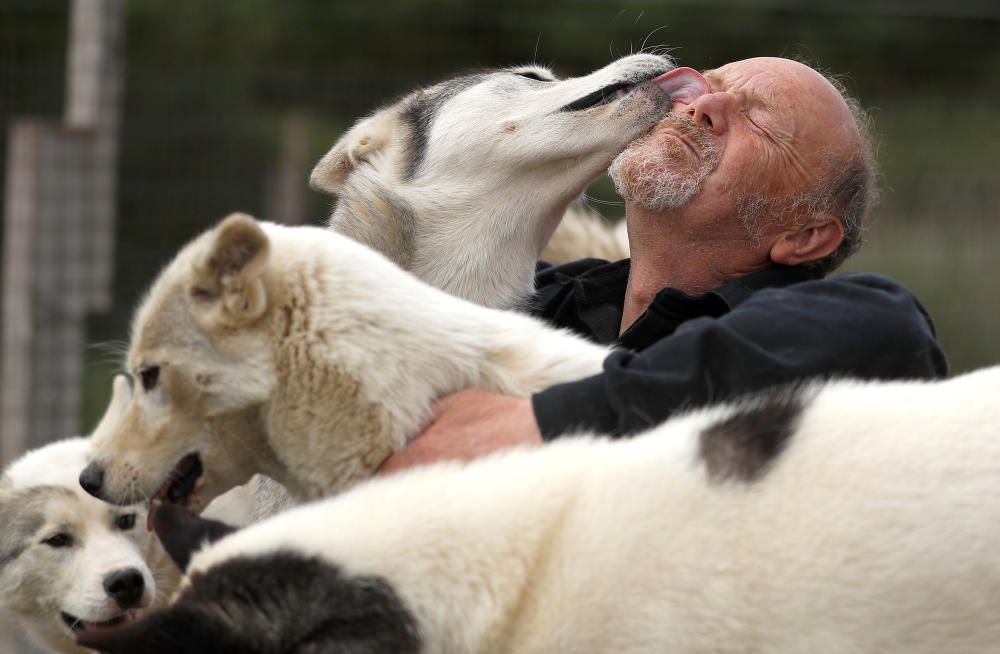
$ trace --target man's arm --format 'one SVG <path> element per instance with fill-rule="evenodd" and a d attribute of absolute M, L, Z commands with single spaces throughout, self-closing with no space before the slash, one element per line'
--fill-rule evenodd
<path fill-rule="evenodd" d="M 540 445 L 542 441 L 532 409 L 530 398 L 519 398 L 470 389 L 444 396 L 435 403 L 430 420 L 422 433 L 403 450 L 390 457 L 380 468 L 380 473 L 387 474 L 409 467 L 442 461 L 470 461 L 502 449 L 520 445 Z"/>
<path fill-rule="evenodd" d="M 872 275 L 846 275 L 838 278 L 761 291 L 720 319 L 700 318 L 684 324 L 674 333 L 639 353 L 618 352 L 607 357 L 603 374 L 553 387 L 524 400 L 477 391 L 463 391 L 439 400 L 431 426 L 406 449 L 390 458 L 383 470 L 394 470 L 410 464 L 452 459 L 468 460 L 513 444 L 526 444 L 580 430 L 615 435 L 631 434 L 659 423 L 679 411 L 799 379 L 821 377 L 854 377 L 872 379 L 943 377 L 948 368 L 925 311 L 905 289 L 884 278 Z"/>

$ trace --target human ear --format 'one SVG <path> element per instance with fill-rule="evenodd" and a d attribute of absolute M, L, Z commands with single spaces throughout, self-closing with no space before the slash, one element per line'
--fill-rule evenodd
<path fill-rule="evenodd" d="M 824 213 L 805 224 L 781 234 L 771 247 L 769 255 L 772 262 L 789 266 L 800 265 L 825 258 L 839 247 L 844 238 L 844 230 L 840 219 L 833 215 Z"/>

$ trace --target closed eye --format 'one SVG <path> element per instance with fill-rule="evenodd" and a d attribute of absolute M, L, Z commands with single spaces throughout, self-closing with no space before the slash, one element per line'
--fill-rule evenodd
<path fill-rule="evenodd" d="M 512 71 L 517 75 L 529 79 L 542 82 L 552 82 L 557 81 L 551 78 L 544 77 L 536 71 L 532 71 Z"/>

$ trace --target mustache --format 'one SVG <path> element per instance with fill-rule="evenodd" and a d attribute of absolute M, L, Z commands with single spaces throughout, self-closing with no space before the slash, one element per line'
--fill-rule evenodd
<path fill-rule="evenodd" d="M 670 113 L 665 116 L 654 129 L 668 128 L 672 129 L 687 139 L 704 158 L 712 159 L 717 153 L 717 148 L 711 134 L 707 128 L 699 126 L 694 119 L 686 114 L 680 114 Z"/>

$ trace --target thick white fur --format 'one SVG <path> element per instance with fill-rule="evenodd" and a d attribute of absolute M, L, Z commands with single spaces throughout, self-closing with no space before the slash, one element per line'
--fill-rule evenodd
<path fill-rule="evenodd" d="M 618 81 L 643 81 L 674 68 L 671 59 L 644 54 L 625 57 L 587 76 L 557 81 L 549 70 L 534 65 L 475 75 L 474 81 L 436 106 L 426 140 L 423 162 L 412 177 L 407 175 L 407 161 L 420 145 L 404 116 L 409 108 L 442 94 L 455 80 L 415 92 L 355 124 L 316 166 L 311 177 L 312 187 L 339 197 L 330 226 L 371 246 L 434 286 L 487 306 L 510 308 L 531 294 L 534 264 L 567 208 L 630 142 L 649 131 L 668 109 L 668 95 L 653 84 L 643 84 L 608 104 L 580 111 L 560 111 L 561 107 Z M 529 72 L 551 81 L 530 80 L 517 73 Z M 591 240 L 573 240 L 585 249 Z"/>
<path fill-rule="evenodd" d="M 330 230 L 259 223 L 238 214 L 194 241 L 165 269 L 136 314 L 128 359 L 129 369 L 138 380 L 144 367 L 160 366 L 159 382 L 150 391 L 137 390 L 117 427 L 94 441 L 94 461 L 105 470 L 102 497 L 118 504 L 153 495 L 179 460 L 191 452 L 199 452 L 206 470 L 192 499 L 194 509 L 258 471 L 278 481 L 299 497 L 315 498 L 331 494 L 372 473 L 385 458 L 420 430 L 431 401 L 444 394 L 471 386 L 522 396 L 555 384 L 598 373 L 608 350 L 520 314 L 481 307 L 427 285 L 370 249 Z M 217 277 L 207 271 L 214 263 L 252 252 L 244 269 Z"/>
<path fill-rule="evenodd" d="M 510 452 L 468 466 L 440 465 L 361 485 L 336 498 L 299 508 L 228 537 L 195 556 L 188 574 L 203 572 L 226 559 L 288 550 L 315 556 L 355 573 L 385 577 L 417 618 L 427 652 L 645 654 L 711 654 L 737 652 L 779 654 L 993 654 L 1000 643 L 1000 366 L 939 383 L 832 383 L 820 387 L 787 448 L 760 481 L 711 483 L 698 454 L 699 432 L 732 412 L 732 407 L 716 407 L 674 419 L 634 439 L 565 438 L 545 448 Z"/>

